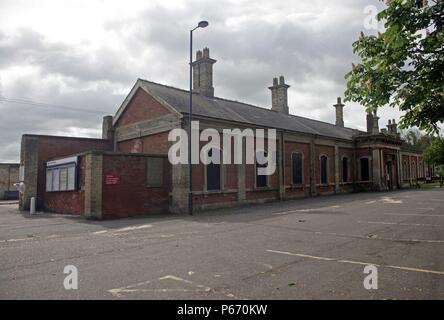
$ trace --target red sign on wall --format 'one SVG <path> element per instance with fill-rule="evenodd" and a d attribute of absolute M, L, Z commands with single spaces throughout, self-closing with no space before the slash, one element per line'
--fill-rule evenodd
<path fill-rule="evenodd" d="M 120 178 L 119 176 L 111 175 L 106 175 L 105 178 L 105 185 L 116 185 L 120 183 Z"/>

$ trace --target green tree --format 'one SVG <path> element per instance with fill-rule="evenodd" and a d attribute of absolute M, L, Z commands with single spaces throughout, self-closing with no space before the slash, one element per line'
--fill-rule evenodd
<path fill-rule="evenodd" d="M 444 165 L 438 165 L 436 168 L 436 172 L 437 174 L 440 178 L 440 187 L 442 188 L 444 184 Z"/>
<path fill-rule="evenodd" d="M 435 137 L 432 141 L 430 145 L 425 149 L 424 154 L 424 159 L 429 163 L 435 165 L 444 165 L 444 138 L 442 137 Z"/>
<path fill-rule="evenodd" d="M 431 134 L 424 133 L 419 130 L 415 128 L 413 128 L 406 131 L 401 129 L 400 131 L 401 133 L 401 137 L 409 144 L 417 148 L 422 151 L 425 151 L 430 144 L 431 144 L 434 138 Z"/>
<path fill-rule="evenodd" d="M 351 71 L 346 74 L 347 88 L 345 93 L 346 101 L 354 101 L 364 106 L 368 112 L 374 112 L 379 108 L 387 105 L 398 108 L 405 113 L 400 122 L 400 128 L 406 128 L 415 126 L 430 133 L 439 133 L 438 124 L 444 122 L 444 0 L 392 0 L 387 2 L 387 7 L 377 15 L 377 20 L 384 23 L 385 31 L 376 35 L 365 35 L 361 32 L 361 37 L 353 45 L 353 50 L 361 59 L 361 63 L 354 65 Z"/>

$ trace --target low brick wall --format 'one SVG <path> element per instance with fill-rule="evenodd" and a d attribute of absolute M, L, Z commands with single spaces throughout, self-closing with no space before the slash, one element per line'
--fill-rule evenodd
<path fill-rule="evenodd" d="M 0 200 L 6 199 L 5 196 L 5 192 L 13 191 L 17 191 L 17 190 L 13 184 L 19 181 L 19 164 L 11 163 L 0 163 Z"/>
<path fill-rule="evenodd" d="M 129 154 L 91 151 L 78 155 L 78 189 L 73 191 L 44 192 L 44 209 L 51 212 L 82 215 L 87 218 L 98 219 L 110 219 L 163 213 L 169 211 L 171 186 L 171 166 L 166 155 Z M 160 158 L 163 165 L 162 179 L 163 183 L 159 186 L 150 186 L 147 182 L 147 158 Z"/>
<path fill-rule="evenodd" d="M 171 191 L 171 167 L 166 156 L 159 156 L 163 161 L 163 185 L 155 187 L 147 185 L 147 159 L 151 155 L 139 154 L 103 154 L 103 171 L 102 200 L 102 218 L 106 219 L 162 213 L 168 212 L 169 208 L 169 194 Z M 117 179 L 116 183 L 106 181 L 106 176 Z"/>
<path fill-rule="evenodd" d="M 67 191 L 47 192 L 45 191 L 43 199 L 44 199 L 44 210 L 50 212 L 78 215 L 83 215 L 85 208 L 85 156 L 79 156 L 78 171 L 78 190 L 74 191 Z"/>

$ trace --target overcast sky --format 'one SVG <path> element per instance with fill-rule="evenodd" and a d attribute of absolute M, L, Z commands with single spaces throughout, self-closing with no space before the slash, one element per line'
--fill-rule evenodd
<path fill-rule="evenodd" d="M 188 52 L 189 31 L 199 20 L 206 19 L 210 24 L 208 28 L 196 30 L 194 39 L 195 49 L 209 46 L 211 57 L 218 60 L 214 67 L 214 84 L 216 96 L 242 101 L 269 108 L 271 104 L 271 94 L 267 88 L 275 76 L 284 75 L 289 86 L 289 104 L 291 113 L 334 123 L 334 104 L 337 96 L 342 96 L 345 89 L 344 75 L 356 60 L 351 45 L 357 38 L 364 28 L 365 7 L 369 5 L 381 7 L 379 0 L 359 0 L 261 1 L 257 0 L 179 1 L 63 0 L 0 0 L 0 95 L 9 99 L 23 99 L 57 105 L 53 107 L 5 102 L 0 102 L 0 162 L 19 161 L 20 140 L 23 133 L 100 137 L 102 116 L 114 113 L 138 77 L 182 88 L 188 88 Z M 344 110 L 346 126 L 365 129 L 365 110 L 358 105 L 348 104 Z M 380 127 L 384 126 L 389 118 L 399 118 L 399 113 L 391 108 L 380 112 Z M 90 112 L 76 111 L 68 108 L 81 108 Z"/>

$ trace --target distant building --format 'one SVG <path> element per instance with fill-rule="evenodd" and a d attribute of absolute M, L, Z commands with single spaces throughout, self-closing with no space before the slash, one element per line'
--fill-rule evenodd
<path fill-rule="evenodd" d="M 14 185 L 15 182 L 16 184 L 19 180 L 19 163 L 0 163 L 0 200 L 18 200 L 19 195 L 17 189 Z"/>
<path fill-rule="evenodd" d="M 274 78 L 271 87 L 271 110 L 214 96 L 213 77 L 213 66 L 216 60 L 210 58 L 208 48 L 198 52 L 193 65 L 194 84 L 193 95 L 194 120 L 200 120 L 200 128 L 240 128 L 271 128 L 277 130 L 277 171 L 271 176 L 259 176 L 255 164 L 193 165 L 193 206 L 195 211 L 206 209 L 277 200 L 352 192 L 363 190 L 393 190 L 415 183 L 417 179 L 433 174 L 418 151 L 407 147 L 400 138 L 395 120 L 389 122 L 386 129 L 379 130 L 379 118 L 372 114 L 367 114 L 367 131 L 346 128 L 343 117 L 343 105 L 339 97 L 334 105 L 336 117 L 335 125 L 289 114 L 287 91 L 289 85 L 285 83 L 284 77 Z M 22 135 L 21 163 L 24 167 L 25 192 L 21 196 L 21 209 L 28 209 L 30 197 L 36 197 L 38 208 L 50 211 L 83 215 L 94 218 L 109 218 L 165 212 L 188 212 L 188 165 L 170 165 L 167 158 L 170 143 L 167 138 L 171 129 L 188 127 L 189 91 L 139 79 L 114 116 L 104 116 L 102 139 L 93 139 L 31 135 Z M 296 109 L 310 107 L 299 105 Z"/>

